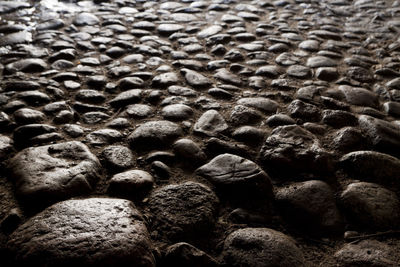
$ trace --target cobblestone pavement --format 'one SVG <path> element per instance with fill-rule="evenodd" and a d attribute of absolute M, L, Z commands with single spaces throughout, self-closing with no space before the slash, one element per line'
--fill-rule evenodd
<path fill-rule="evenodd" d="M 140 0 L 90 1 L 0 1 L 0 266 L 214 266 L 400 266 L 400 38 L 400 1 L 350 0 L 264 0 L 256 1 L 218 0 L 144 1 Z"/>

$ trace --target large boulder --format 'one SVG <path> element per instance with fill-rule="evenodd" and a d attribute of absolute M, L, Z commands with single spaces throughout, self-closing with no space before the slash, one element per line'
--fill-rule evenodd
<path fill-rule="evenodd" d="M 16 193 L 26 204 L 34 206 L 41 206 L 56 201 L 61 200 L 91 192 L 98 179 L 98 177 L 101 166 L 96 156 L 91 153 L 87 146 L 80 142 L 75 141 L 50 145 L 28 148 L 21 151 L 10 161 L 11 176 L 14 180 L 16 185 Z"/>
<path fill-rule="evenodd" d="M 119 199 L 94 198 L 79 200 L 69 200 L 55 204 L 31 218 L 13 232 L 7 244 L 13 262 L 18 266 L 110 266 L 155 266 L 155 261 L 152 252 L 152 245 L 145 224 L 141 215 L 130 201 Z"/>

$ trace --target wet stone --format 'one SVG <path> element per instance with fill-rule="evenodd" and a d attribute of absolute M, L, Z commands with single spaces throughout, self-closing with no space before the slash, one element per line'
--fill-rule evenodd
<path fill-rule="evenodd" d="M 296 245 L 293 239 L 283 233 L 267 228 L 245 228 L 232 232 L 224 241 L 223 257 L 224 263 L 230 266 L 264 266 L 268 267 L 277 266 L 307 266 L 302 252 Z"/>
<path fill-rule="evenodd" d="M 21 151 L 11 160 L 9 168 L 13 174 L 13 178 L 16 184 L 16 191 L 19 197 L 24 201 L 26 205 L 30 205 L 35 208 L 39 208 L 52 202 L 84 194 L 91 192 L 99 178 L 100 164 L 98 160 L 82 142 L 73 141 L 71 142 L 61 143 L 52 145 L 29 148 Z"/>
<path fill-rule="evenodd" d="M 80 88 L 81 86 L 81 84 L 77 82 L 69 80 L 67 80 L 63 82 L 64 87 L 68 90 L 76 90 Z"/>
<path fill-rule="evenodd" d="M 109 262 L 121 266 L 129 266 L 133 261 L 139 266 L 155 266 L 155 261 L 152 252 L 152 244 L 143 218 L 131 201 L 119 199 L 95 198 L 89 198 L 80 200 L 69 200 L 58 203 L 46 209 L 30 219 L 13 233 L 7 244 L 9 252 L 14 258 L 14 262 L 21 266 L 32 264 L 39 266 L 65 266 L 65 264 L 77 264 L 84 266 L 102 265 Z M 91 243 L 89 247 L 87 242 Z"/>
<path fill-rule="evenodd" d="M 154 220 L 152 225 L 152 229 L 156 229 L 160 235 L 173 240 L 177 239 L 182 240 L 189 239 L 201 235 L 207 234 L 214 224 L 217 210 L 217 206 L 219 202 L 217 198 L 210 188 L 202 184 L 193 182 L 186 182 L 179 184 L 173 184 L 162 187 L 152 192 L 149 198 L 149 209 Z"/>
<path fill-rule="evenodd" d="M 347 217 L 353 222 L 368 228 L 383 229 L 391 229 L 392 225 L 397 225 L 400 221 L 400 202 L 395 193 L 377 184 L 364 182 L 355 183 L 349 184 L 341 194 L 340 196 L 340 200 L 345 210 Z"/>

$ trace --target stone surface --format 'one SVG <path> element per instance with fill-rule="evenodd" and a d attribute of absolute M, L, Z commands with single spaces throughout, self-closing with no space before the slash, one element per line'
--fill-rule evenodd
<path fill-rule="evenodd" d="M 154 218 L 152 228 L 159 231 L 159 235 L 164 236 L 170 239 L 177 239 L 181 240 L 191 236 L 197 236 L 208 233 L 213 226 L 215 220 L 215 216 L 217 211 L 218 199 L 212 191 L 207 186 L 193 182 L 186 182 L 179 184 L 173 184 L 162 187 L 152 193 L 149 198 L 149 208 Z"/>
<path fill-rule="evenodd" d="M 346 266 L 375 266 L 380 267 L 389 266 L 391 267 L 398 266 L 399 262 L 398 256 L 389 245 L 383 243 L 376 240 L 364 240 L 360 242 L 355 244 L 346 244 L 345 246 L 335 253 L 335 257 L 339 265 Z"/>
<path fill-rule="evenodd" d="M 323 149 L 318 139 L 309 131 L 299 126 L 294 125 L 292 126 L 280 126 L 274 129 L 271 134 L 266 140 L 262 148 L 261 148 L 259 160 L 269 174 L 278 179 L 286 176 L 290 177 L 297 176 L 297 177 L 303 173 L 315 174 L 327 172 L 331 167 L 331 157 L 329 153 Z"/>
<path fill-rule="evenodd" d="M 267 228 L 244 228 L 233 232 L 226 238 L 224 243 L 223 258 L 225 263 L 231 266 L 302 266 L 307 266 L 301 250 L 299 249 L 291 238 L 280 232 Z"/>
<path fill-rule="evenodd" d="M 110 184 L 108 190 L 111 194 L 118 196 L 132 198 L 139 198 L 144 196 L 144 194 L 148 193 L 153 186 L 154 180 L 153 176 L 149 173 L 145 171 L 141 170 L 131 170 L 116 174 L 110 179 Z"/>
<path fill-rule="evenodd" d="M 27 266 L 32 264 L 38 266 L 66 266 L 72 264 L 78 264 L 82 266 L 105 266 L 111 264 L 117 264 L 121 266 L 130 266 L 134 261 L 136 266 L 155 266 L 155 261 L 152 252 L 152 244 L 143 219 L 139 212 L 130 201 L 118 199 L 96 198 L 90 198 L 81 200 L 69 200 L 55 204 L 30 219 L 16 230 L 11 236 L 7 244 L 9 251 L 14 257 L 13 262 L 21 266 Z"/>
<path fill-rule="evenodd" d="M 239 156 L 225 153 L 214 158 L 209 162 L 196 170 L 196 174 L 201 176 L 207 179 L 218 187 L 222 193 L 228 194 L 230 197 L 237 198 L 259 197 L 264 198 L 272 198 L 273 196 L 272 185 L 269 177 L 256 163 Z"/>
<path fill-rule="evenodd" d="M 340 196 L 341 201 L 346 211 L 348 217 L 354 222 L 368 228 L 389 229 L 400 222 L 400 202 L 395 193 L 377 184 L 362 182 L 349 184 Z"/>
<path fill-rule="evenodd" d="M 209 110 L 202 114 L 202 115 L 198 120 L 194 126 L 194 131 L 200 133 L 210 136 L 214 136 L 224 131 L 228 128 L 228 126 L 224 118 L 216 110 Z"/>
<path fill-rule="evenodd" d="M 342 227 L 342 217 L 337 207 L 333 191 L 327 183 L 316 180 L 313 180 L 304 182 L 291 184 L 278 190 L 275 196 L 277 202 L 283 215 L 289 219 L 294 226 L 305 230 L 309 233 L 316 234 L 328 235 L 335 232 L 339 232 Z"/>
<path fill-rule="evenodd" d="M 398 178 L 400 174 L 400 160 L 397 158 L 383 153 L 372 151 L 356 151 L 347 154 L 343 156 L 340 160 L 340 165 L 344 170 L 350 177 L 360 179 L 364 181 L 369 181 L 374 182 L 380 184 L 386 184 L 400 186 Z"/>
<path fill-rule="evenodd" d="M 128 137 L 128 141 L 133 149 L 143 149 L 148 150 L 154 148 L 165 146 L 170 144 L 183 134 L 180 126 L 172 122 L 166 121 L 151 121 L 142 124 L 137 127 L 132 134 Z"/>
<path fill-rule="evenodd" d="M 73 141 L 59 144 L 38 147 L 28 148 L 20 152 L 11 160 L 9 168 L 11 169 L 16 186 L 16 192 L 26 205 L 43 205 L 51 202 L 68 198 L 74 196 L 90 193 L 93 189 L 96 183 L 99 178 L 100 164 L 98 160 L 82 142 Z"/>

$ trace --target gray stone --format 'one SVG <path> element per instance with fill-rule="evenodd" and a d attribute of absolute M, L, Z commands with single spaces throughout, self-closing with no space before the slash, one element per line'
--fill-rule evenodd
<path fill-rule="evenodd" d="M 278 103 L 275 101 L 271 100 L 267 98 L 259 97 L 255 97 L 253 98 L 242 98 L 237 101 L 238 104 L 246 106 L 255 108 L 267 114 L 274 113 L 275 113 L 278 107 Z"/>
<path fill-rule="evenodd" d="M 81 200 L 69 200 L 55 204 L 31 218 L 11 235 L 7 245 L 9 251 L 14 258 L 13 262 L 19 266 L 68 266 L 72 265 L 87 266 L 107 266 L 116 264 L 120 266 L 131 266 L 133 261 L 137 266 L 155 266 L 155 261 L 152 251 L 152 244 L 144 220 L 131 201 L 119 199 L 97 198 L 90 198 Z"/>
<path fill-rule="evenodd" d="M 0 46 L 14 45 L 17 44 L 29 43 L 32 42 L 32 35 L 30 32 L 26 31 L 21 31 L 9 34 L 8 34 L 4 36 L 0 39 Z"/>
<path fill-rule="evenodd" d="M 193 116 L 193 109 L 190 107 L 186 105 L 182 104 L 172 104 L 164 107 L 161 111 L 162 116 L 167 120 L 180 121 L 188 119 Z"/>
<path fill-rule="evenodd" d="M 183 160 L 184 165 L 194 166 L 196 167 L 203 164 L 206 161 L 207 157 L 200 147 L 193 141 L 189 139 L 184 138 L 176 141 L 173 145 L 173 150 L 177 157 L 180 157 L 185 160 Z"/>
<path fill-rule="evenodd" d="M 109 146 L 105 148 L 102 152 L 102 156 L 104 160 L 106 165 L 108 166 L 110 171 L 113 172 L 118 171 L 116 170 L 126 169 L 132 166 L 133 164 L 133 155 L 129 148 L 124 146 L 119 145 L 115 145 L 113 146 Z"/>
<path fill-rule="evenodd" d="M 197 34 L 198 37 L 201 38 L 207 38 L 218 33 L 222 31 L 224 29 L 221 26 L 217 25 L 213 25 L 206 28 L 204 29 Z"/>
<path fill-rule="evenodd" d="M 325 67 L 335 67 L 337 66 L 337 62 L 327 57 L 321 56 L 317 56 L 313 57 L 310 57 L 307 61 L 307 66 L 310 67 L 314 68 Z"/>
<path fill-rule="evenodd" d="M 85 145 L 80 142 L 74 141 L 69 142 L 37 147 L 27 148 L 18 153 L 10 162 L 10 169 L 16 184 L 16 192 L 26 204 L 35 206 L 36 205 L 41 206 L 50 202 L 84 194 L 91 192 L 99 178 L 100 164 L 98 160 Z"/>
<path fill-rule="evenodd" d="M 308 266 L 305 260 L 302 252 L 296 245 L 293 239 L 283 233 L 267 228 L 246 228 L 237 230 L 232 233 L 225 239 L 223 253 L 222 251 L 224 263 L 230 266 L 262 266 L 267 267 L 280 266 L 284 267 L 293 266 L 303 267 Z"/>
<path fill-rule="evenodd" d="M 152 175 L 146 171 L 134 169 L 135 170 L 130 170 L 120 173 L 116 174 L 111 178 L 108 190 L 111 194 L 117 196 L 137 199 L 142 197 L 149 192 L 152 188 L 154 183 L 154 179 Z"/>
<path fill-rule="evenodd" d="M 379 104 L 378 97 L 375 93 L 363 88 L 353 87 L 345 85 L 341 85 L 340 87 L 339 85 L 339 90 L 344 94 L 347 101 L 350 104 L 361 106 L 366 106 L 370 107 L 377 108 Z"/>
<path fill-rule="evenodd" d="M 204 134 L 210 136 L 214 136 L 224 131 L 228 128 L 228 126 L 224 118 L 216 110 L 209 110 L 202 114 L 202 115 L 198 120 L 194 126 L 193 130 L 196 132 Z"/>
<path fill-rule="evenodd" d="M 100 23 L 100 21 L 98 18 L 98 17 L 91 13 L 84 12 L 79 14 L 75 17 L 75 18 L 73 22 L 75 25 L 80 26 L 91 25 L 95 25 Z"/>
<path fill-rule="evenodd" d="M 185 68 L 181 69 L 181 72 L 184 76 L 186 80 L 189 85 L 195 88 L 205 88 L 211 86 L 212 82 L 211 80 L 199 73 L 195 71 L 188 69 Z"/>

